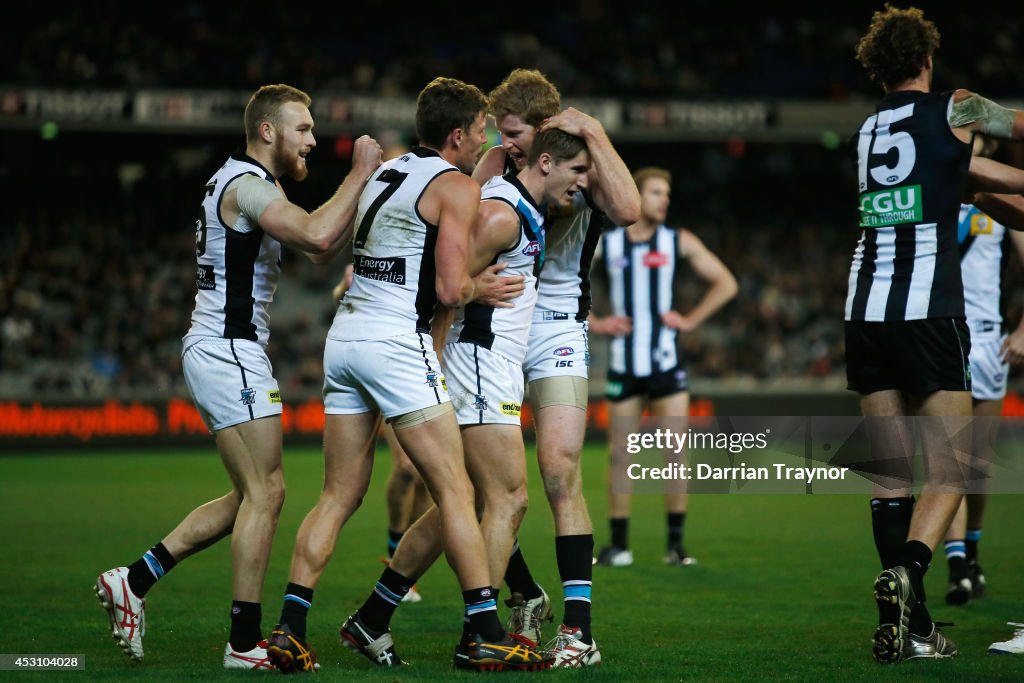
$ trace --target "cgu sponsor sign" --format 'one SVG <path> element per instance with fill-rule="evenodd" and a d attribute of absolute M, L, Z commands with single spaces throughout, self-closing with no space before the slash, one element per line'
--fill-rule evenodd
<path fill-rule="evenodd" d="M 920 184 L 860 194 L 860 227 L 879 227 L 907 223 L 918 223 L 923 221 L 923 204 Z"/>

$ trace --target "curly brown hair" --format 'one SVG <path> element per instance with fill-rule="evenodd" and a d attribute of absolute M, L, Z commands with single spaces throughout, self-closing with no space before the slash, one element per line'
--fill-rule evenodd
<path fill-rule="evenodd" d="M 923 11 L 914 7 L 899 9 L 887 3 L 884 10 L 874 13 L 868 32 L 860 40 L 856 49 L 857 60 L 868 72 L 871 78 L 884 86 L 893 85 L 918 77 L 928 57 L 932 55 L 940 43 L 940 35 L 934 23 L 924 18 Z"/>

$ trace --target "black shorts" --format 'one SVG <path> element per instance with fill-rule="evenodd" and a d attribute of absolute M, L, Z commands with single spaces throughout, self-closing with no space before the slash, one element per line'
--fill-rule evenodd
<path fill-rule="evenodd" d="M 607 374 L 606 397 L 612 401 L 619 401 L 641 395 L 646 395 L 652 400 L 663 398 L 675 394 L 689 391 L 688 373 L 681 365 L 672 369 L 642 377 L 614 372 L 609 370 Z"/>
<path fill-rule="evenodd" d="M 970 334 L 964 318 L 946 318 L 882 322 L 846 321 L 845 334 L 848 388 L 863 395 L 884 390 L 898 390 L 908 394 L 925 396 L 936 391 L 971 391 L 970 358 Z"/>

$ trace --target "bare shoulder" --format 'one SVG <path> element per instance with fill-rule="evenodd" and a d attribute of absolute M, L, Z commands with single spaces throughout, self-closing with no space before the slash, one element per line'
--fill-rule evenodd
<path fill-rule="evenodd" d="M 679 251 L 680 254 L 686 256 L 703 249 L 704 245 L 698 236 L 690 230 L 683 227 L 676 228 Z"/>
<path fill-rule="evenodd" d="M 518 217 L 514 208 L 505 201 L 498 199 L 489 199 L 482 200 L 480 205 L 479 214 L 479 221 L 490 226 L 503 226 L 509 224 L 515 225 L 518 228 Z"/>
<path fill-rule="evenodd" d="M 446 172 L 435 178 L 430 184 L 427 191 L 440 196 L 447 204 L 447 200 L 464 201 L 471 199 L 479 202 L 481 187 L 471 177 L 459 172 Z"/>

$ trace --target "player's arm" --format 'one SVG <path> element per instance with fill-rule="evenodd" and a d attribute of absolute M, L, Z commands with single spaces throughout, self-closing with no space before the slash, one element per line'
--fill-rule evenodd
<path fill-rule="evenodd" d="M 595 204 L 615 225 L 631 225 L 640 219 L 640 199 L 638 190 L 627 167 L 615 150 L 601 123 L 596 119 L 571 107 L 541 123 L 540 132 L 554 127 L 572 135 L 580 136 L 585 140 L 591 160 L 591 166 L 587 173 L 587 189 Z"/>
<path fill-rule="evenodd" d="M 475 274 L 473 278 L 476 295 L 473 300 L 478 303 L 499 308 L 513 307 L 511 301 L 519 297 L 525 288 L 524 277 L 520 275 L 504 276 L 499 274 L 508 264 L 500 263 L 489 265 L 495 256 L 515 246 L 519 236 L 519 219 L 514 209 L 505 202 L 497 200 L 484 200 L 481 204 L 475 225 L 471 235 L 472 255 L 470 272 Z"/>
<path fill-rule="evenodd" d="M 631 318 L 628 316 L 600 315 L 608 309 L 604 304 L 607 300 L 606 291 L 599 293 L 599 288 L 607 289 L 607 264 L 603 252 L 603 239 L 598 242 L 593 258 L 594 265 L 591 269 L 591 278 L 593 307 L 588 317 L 588 328 L 591 333 L 614 336 L 624 336 L 631 333 Z"/>
<path fill-rule="evenodd" d="M 444 347 L 448 333 L 454 321 L 455 313 L 456 309 L 442 305 L 438 305 L 435 309 L 434 317 L 432 318 L 430 332 L 434 350 L 437 355 L 439 360 L 443 360 L 442 356 Z"/>
<path fill-rule="evenodd" d="M 438 204 L 438 234 L 435 248 L 436 290 L 439 301 L 443 306 L 457 307 L 473 300 L 476 295 L 476 288 L 469 271 L 472 258 L 471 232 L 476 221 L 480 205 L 480 187 L 468 176 L 455 172 L 442 174 L 432 182 L 427 191 Z"/>
<path fill-rule="evenodd" d="M 501 146 L 497 145 L 486 151 L 476 165 L 473 172 L 472 177 L 481 187 L 485 184 L 492 178 L 503 174 L 504 172 L 507 155 Z"/>
<path fill-rule="evenodd" d="M 678 234 L 678 252 L 681 257 L 687 258 L 694 272 L 709 285 L 701 301 L 684 316 L 672 310 L 663 315 L 664 322 L 671 327 L 686 332 L 694 330 L 735 297 L 738 291 L 738 284 L 733 274 L 717 256 L 709 250 L 697 236 L 688 230 L 680 230 Z"/>
<path fill-rule="evenodd" d="M 964 89 L 954 91 L 953 100 L 948 116 L 950 126 L 963 139 L 964 132 L 969 140 L 970 134 L 981 133 L 1003 139 L 1020 140 L 1024 139 L 1024 112 L 1004 107 L 982 96 Z"/>
<path fill-rule="evenodd" d="M 967 185 L 968 192 L 980 192 L 1000 194 L 1024 194 L 1024 171 L 981 156 L 971 156 Z"/>
<path fill-rule="evenodd" d="M 334 288 L 332 292 L 332 300 L 336 303 L 340 301 L 351 286 L 353 281 L 354 269 L 352 264 L 346 265 L 346 268 L 343 277 Z"/>
<path fill-rule="evenodd" d="M 975 206 L 993 219 L 1014 231 L 1011 235 L 1016 240 L 1016 231 L 1024 231 L 1024 196 L 1004 194 L 978 193 L 974 198 L 972 202 Z"/>
<path fill-rule="evenodd" d="M 240 212 L 249 217 L 256 217 L 256 222 L 268 233 L 283 243 L 309 253 L 323 255 L 338 251 L 349 238 L 360 195 L 370 175 L 381 164 L 381 149 L 378 143 L 368 136 L 362 136 L 355 143 L 352 169 L 331 199 L 311 213 L 281 197 L 271 198 L 264 188 L 245 178 L 239 179 L 234 197 Z"/>
<path fill-rule="evenodd" d="M 1005 361 L 1013 365 L 1019 365 L 1024 364 L 1024 316 L 1015 330 L 1006 337 L 1001 348 L 1001 354 Z M 1015 228 L 1008 234 L 1013 244 L 1014 249 L 1022 263 L 1024 263 L 1024 233 Z M 1024 198 L 1016 197 L 1024 202 Z M 1004 223 L 1008 228 L 1010 224 Z"/>

